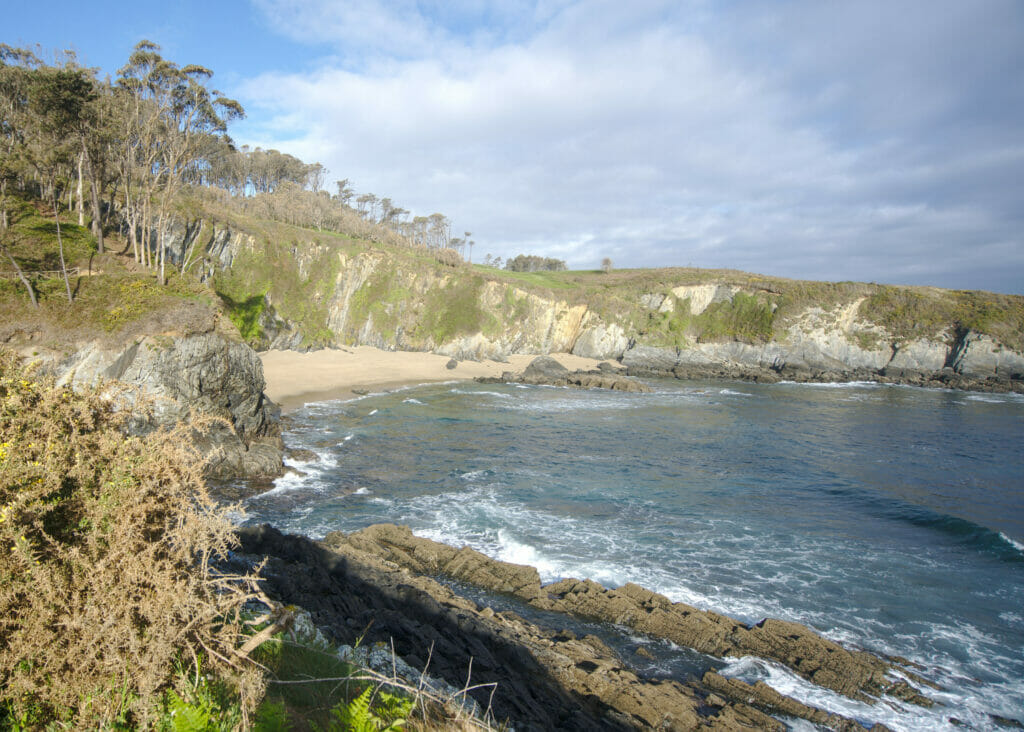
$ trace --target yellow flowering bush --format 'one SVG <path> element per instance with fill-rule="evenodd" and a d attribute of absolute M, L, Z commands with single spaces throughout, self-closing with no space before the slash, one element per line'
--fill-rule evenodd
<path fill-rule="evenodd" d="M 123 428 L 129 415 L 116 409 L 117 393 L 112 385 L 78 395 L 18 363 L 13 355 L 0 350 L 0 727 L 5 715 L 33 727 L 56 723 L 64 727 L 146 726 L 152 722 L 154 706 L 174 676 L 176 663 L 197 663 L 200 656 L 223 667 L 241 641 L 239 612 L 248 595 L 238 578 L 219 577 L 210 569 L 210 560 L 227 552 L 232 539 L 231 526 L 210 499 L 200 475 L 201 462 L 183 446 L 191 443 L 180 434 L 161 432 L 142 438 L 125 436 Z M 243 699 L 255 699 L 260 685 L 254 672 L 237 677 Z"/>

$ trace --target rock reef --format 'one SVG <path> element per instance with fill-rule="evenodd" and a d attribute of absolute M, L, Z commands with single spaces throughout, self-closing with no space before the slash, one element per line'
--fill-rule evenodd
<path fill-rule="evenodd" d="M 653 391 L 649 386 L 622 374 L 612 368 L 570 371 L 556 360 L 548 356 L 539 356 L 530 363 L 522 373 L 504 372 L 501 377 L 479 377 L 475 380 L 480 383 L 512 383 L 602 389 L 638 393 L 647 393 Z"/>
<path fill-rule="evenodd" d="M 458 549 L 412 535 L 408 528 L 382 523 L 351 534 L 331 533 L 321 543 L 283 534 L 269 526 L 239 529 L 242 550 L 254 561 L 269 557 L 264 573 L 266 590 L 280 600 L 301 605 L 341 643 L 355 640 L 393 642 L 396 653 L 417 668 L 429 664 L 429 673 L 459 687 L 466 683 L 483 684 L 471 693 L 479 704 L 518 729 L 757 729 L 782 730 L 793 717 L 838 730 L 864 730 L 862 723 L 806 705 L 759 682 L 752 685 L 716 673 L 716 657 L 753 654 L 786 666 L 810 681 L 869 703 L 888 697 L 930 706 L 931 700 L 906 681 L 894 681 L 893 672 L 928 687 L 902 662 L 844 648 L 799 625 L 770 619 L 751 627 L 722 616 L 677 603 L 632 584 L 611 591 L 591 581 L 568 579 L 544 587 L 535 568 L 496 561 L 468 547 Z M 598 637 L 535 624 L 512 611 L 499 612 L 460 595 L 440 580 L 464 584 L 514 598 L 535 609 L 619 625 L 707 653 L 708 669 L 700 676 L 682 680 L 650 677 L 639 672 Z"/>

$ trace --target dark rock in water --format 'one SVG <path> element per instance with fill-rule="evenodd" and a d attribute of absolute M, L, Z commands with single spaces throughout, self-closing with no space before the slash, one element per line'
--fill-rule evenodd
<path fill-rule="evenodd" d="M 503 373 L 501 379 L 490 377 L 478 377 L 476 381 L 482 383 L 504 382 L 537 385 L 566 386 L 584 388 L 597 388 L 638 393 L 651 392 L 650 387 L 625 376 L 612 372 L 612 368 L 609 364 L 607 369 L 588 371 L 570 371 L 551 356 L 539 356 L 533 360 L 521 374 L 517 375 L 507 371 Z"/>
<path fill-rule="evenodd" d="M 314 451 L 302 448 L 286 448 L 285 455 L 287 458 L 301 462 L 315 462 L 319 460 L 319 456 Z"/>
<path fill-rule="evenodd" d="M 751 628 L 730 618 L 675 602 L 631 583 L 611 591 L 592 581 L 568 579 L 542 587 L 536 568 L 497 561 L 466 547 L 457 549 L 413 535 L 408 528 L 381 523 L 347 535 L 335 531 L 324 538 L 323 545 L 340 554 L 369 558 L 418 575 L 442 575 L 495 592 L 511 595 L 541 610 L 560 612 L 631 628 L 717 657 L 755 655 L 781 663 L 814 683 L 872 704 L 882 694 L 930 707 L 932 701 L 905 682 L 890 680 L 889 675 L 894 671 L 927 684 L 906 667 L 864 652 L 848 650 L 795 623 L 768 619 Z M 796 716 L 838 728 L 838 719 L 843 729 L 860 729 L 851 722 L 800 703 L 767 687 L 752 687 L 758 693 L 713 678 L 702 686 L 746 705 L 756 698 L 756 706 L 771 713 Z"/>
<path fill-rule="evenodd" d="M 311 613 L 315 622 L 343 642 L 351 643 L 362 634 L 364 643 L 392 642 L 398 656 L 431 658 L 429 671 L 461 689 L 472 670 L 470 695 L 499 720 L 511 720 L 517 730 L 624 730 L 640 728 L 692 729 L 700 725 L 699 698 L 694 690 L 672 681 L 644 681 L 625 668 L 597 637 L 559 641 L 554 635 L 510 613 L 488 613 L 430 578 L 414 576 L 394 563 L 364 553 L 349 545 L 341 555 L 301 537 L 286 536 L 268 526 L 238 530 L 244 552 L 271 557 L 264 571 L 264 589 L 282 601 L 300 605 Z M 738 705 L 733 714 L 760 728 L 783 729 L 757 710 Z"/>
<path fill-rule="evenodd" d="M 454 370 L 458 365 L 458 361 L 454 358 L 452 358 L 447 362 L 446 367 L 449 370 Z"/>
<path fill-rule="evenodd" d="M 538 356 L 527 366 L 522 375 L 523 383 L 540 384 L 550 384 L 565 378 L 569 373 L 567 368 L 550 356 Z"/>

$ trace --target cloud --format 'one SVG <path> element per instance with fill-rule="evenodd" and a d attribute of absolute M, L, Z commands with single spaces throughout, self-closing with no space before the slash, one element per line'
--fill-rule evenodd
<path fill-rule="evenodd" d="M 508 4 L 499 16 L 485 3 L 334 3 L 294 0 L 265 9 L 289 36 L 337 46 L 306 74 L 263 74 L 246 85 L 242 92 L 252 116 L 239 139 L 321 161 L 335 174 L 423 215 L 442 210 L 477 239 L 477 255 L 533 252 L 567 259 L 572 267 L 594 267 L 607 255 L 619 266 L 718 265 L 796 277 L 889 281 L 1020 291 L 1024 284 L 1024 251 L 1017 180 L 1024 179 L 1023 93 L 1013 71 L 1024 67 L 1024 15 L 1017 4 L 735 4 L 612 2 Z"/>

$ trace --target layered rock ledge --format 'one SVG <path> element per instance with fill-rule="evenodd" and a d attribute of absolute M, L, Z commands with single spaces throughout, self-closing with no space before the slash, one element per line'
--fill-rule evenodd
<path fill-rule="evenodd" d="M 760 682 L 752 685 L 722 676 L 714 670 L 715 657 L 755 655 L 780 663 L 815 683 L 869 703 L 886 696 L 928 706 L 933 702 L 909 683 L 893 679 L 895 673 L 925 687 L 929 683 L 915 676 L 908 663 L 844 648 L 799 625 L 770 619 L 751 627 L 722 616 L 677 603 L 632 584 L 611 591 L 587 580 L 566 580 L 543 587 L 535 568 L 497 561 L 466 547 L 458 549 L 412 535 L 408 528 L 383 523 L 346 535 L 335 531 L 319 543 L 283 534 L 268 526 L 238 530 L 244 551 L 255 559 L 270 557 L 264 572 L 267 591 L 282 601 L 302 606 L 339 641 L 389 642 L 415 668 L 429 664 L 429 673 L 461 688 L 471 667 L 471 684 L 493 684 L 472 692 L 478 703 L 518 729 L 785 729 L 784 719 L 801 718 L 832 729 L 861 730 L 862 723 L 806 705 Z M 511 611 L 499 612 L 461 596 L 440 581 L 446 578 L 512 597 L 539 610 L 620 625 L 709 654 L 709 669 L 699 678 L 680 680 L 645 677 L 596 636 L 542 627 Z"/>

